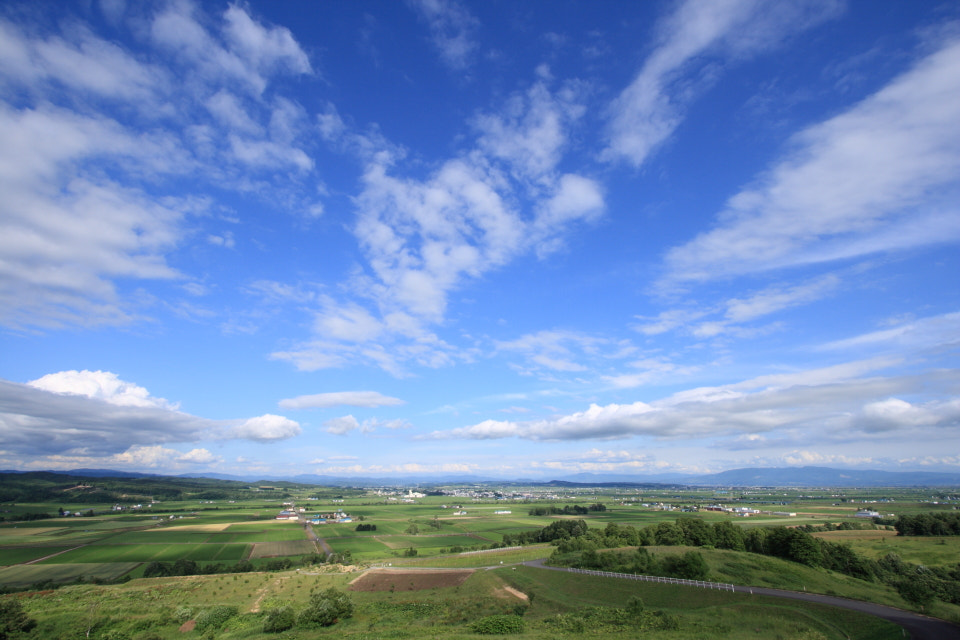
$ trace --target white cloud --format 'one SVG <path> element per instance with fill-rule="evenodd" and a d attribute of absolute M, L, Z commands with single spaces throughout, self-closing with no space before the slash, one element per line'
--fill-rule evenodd
<path fill-rule="evenodd" d="M 129 318 L 114 289 L 113 278 L 168 279 L 179 276 L 166 262 L 163 254 L 179 241 L 180 211 L 160 205 L 136 190 L 122 187 L 111 181 L 91 180 L 77 174 L 75 166 L 106 156 L 163 169 L 162 150 L 149 139 L 136 140 L 111 120 L 81 116 L 50 107 L 16 112 L 0 104 L 0 188 L 6 196 L 0 202 L 0 310 L 0 320 L 7 325 L 124 322 Z"/>
<path fill-rule="evenodd" d="M 550 93 L 546 82 L 538 81 L 524 94 L 514 95 L 500 113 L 486 113 L 477 117 L 475 124 L 480 133 L 478 141 L 479 148 L 491 157 L 507 162 L 514 176 L 519 179 L 532 181 L 536 185 L 548 180 L 559 162 L 567 142 L 567 129 L 586 112 L 576 87 L 565 87 L 555 94 Z"/>
<path fill-rule="evenodd" d="M 471 352 L 455 349 L 431 332 L 429 326 L 444 322 L 451 292 L 531 250 L 542 257 L 562 246 L 564 237 L 577 222 L 594 220 L 605 208 L 603 191 L 598 182 L 580 175 L 555 171 L 566 146 L 567 132 L 583 111 L 581 91 L 567 85 L 551 93 L 542 72 L 528 91 L 514 95 L 499 112 L 478 115 L 473 122 L 479 134 L 475 146 L 440 164 L 423 178 L 400 176 L 397 169 L 406 152 L 385 140 L 376 130 L 364 134 L 352 133 L 331 105 L 319 118 L 320 133 L 364 162 L 363 191 L 355 198 L 358 219 L 353 229 L 369 266 L 349 283 L 353 292 L 344 299 L 323 298 L 314 325 L 315 340 L 271 356 L 292 361 L 303 370 L 342 366 L 350 361 L 369 361 L 398 376 L 405 375 L 408 361 L 433 368 L 473 357 Z"/>
<path fill-rule="evenodd" d="M 479 23 L 462 3 L 455 0 L 409 0 L 409 3 L 429 25 L 433 43 L 437 48 L 444 63 L 453 70 L 457 71 L 467 68 L 477 47 L 474 35 Z"/>
<path fill-rule="evenodd" d="M 894 352 L 906 351 L 910 352 L 949 349 L 960 343 L 960 312 L 949 313 L 900 323 L 893 327 L 838 341 L 832 342 L 822 346 L 823 350 L 843 350 L 865 348 L 873 351 Z"/>
<path fill-rule="evenodd" d="M 109 464 L 137 468 L 167 469 L 171 467 L 180 468 L 182 463 L 193 465 L 210 465 L 221 460 L 206 449 L 193 449 L 186 453 L 157 445 L 151 446 L 132 446 L 125 452 L 113 455 L 109 459 Z"/>
<path fill-rule="evenodd" d="M 409 428 L 410 424 L 407 421 L 398 419 L 386 421 L 378 419 L 368 419 L 361 422 L 356 419 L 353 415 L 342 416 L 344 417 L 333 418 L 324 422 L 325 430 L 329 433 L 336 435 L 345 435 L 355 430 L 359 430 L 365 434 L 371 433 L 378 428 L 395 429 L 402 429 Z"/>
<path fill-rule="evenodd" d="M 176 410 L 176 404 L 153 396 L 141 386 L 122 380 L 112 372 L 69 371 L 45 376 L 29 384 L 21 384 L 0 380 L 0 438 L 6 449 L 29 455 L 103 456 L 116 454 L 134 447 L 144 447 L 209 440 L 247 439 L 262 442 L 295 436 L 301 431 L 298 423 L 279 416 L 267 415 L 247 420 L 216 420 L 199 417 Z"/>
<path fill-rule="evenodd" d="M 671 135 L 682 119 L 685 105 L 698 81 L 688 79 L 703 71 L 710 55 L 729 63 L 775 46 L 791 35 L 838 14 L 840 3 L 833 0 L 814 0 L 786 3 L 745 0 L 687 0 L 677 5 L 676 10 L 659 25 L 658 47 L 649 55 L 637 76 L 611 105 L 607 147 L 602 154 L 605 160 L 625 160 L 639 167 L 653 150 Z M 699 83 L 709 85 L 713 74 L 703 73 Z"/>
<path fill-rule="evenodd" d="M 224 14 L 225 23 L 224 34 L 235 50 L 258 69 L 267 73 L 273 73 L 281 69 L 296 74 L 307 74 L 313 72 L 307 55 L 301 48 L 287 27 L 266 27 L 254 21 L 244 9 L 237 5 L 230 5 Z"/>
<path fill-rule="evenodd" d="M 346 391 L 344 392 L 332 392 L 309 395 L 304 395 L 289 399 L 284 399 L 279 402 L 280 407 L 286 409 L 297 409 L 326 408 L 345 405 L 370 408 L 385 406 L 396 406 L 405 404 L 403 400 L 378 393 L 374 391 Z"/>
<path fill-rule="evenodd" d="M 268 85 L 270 75 L 278 73 L 307 74 L 312 71 L 308 58 L 285 27 L 266 27 L 254 21 L 244 9 L 232 4 L 223 14 L 222 32 L 225 39 L 224 45 L 205 28 L 197 18 L 198 9 L 194 4 L 185 0 L 169 2 L 163 10 L 155 16 L 150 26 L 150 35 L 156 44 L 179 57 L 184 63 L 191 66 L 202 81 L 212 83 L 235 82 L 255 95 L 261 95 Z"/>
<path fill-rule="evenodd" d="M 587 371 L 607 366 L 609 362 L 625 359 L 637 351 L 627 340 L 616 340 L 584 334 L 580 332 L 554 329 L 524 335 L 516 339 L 507 341 L 495 341 L 494 345 L 497 353 L 518 353 L 526 360 L 523 364 L 510 364 L 514 369 L 524 375 L 538 375 L 549 378 L 556 372 L 576 372 Z"/>
<path fill-rule="evenodd" d="M 148 16 L 149 28 L 132 33 L 147 48 L 135 55 L 123 45 L 100 38 L 81 20 L 64 20 L 51 35 L 39 35 L 34 27 L 0 19 L 0 84 L 9 100 L 0 101 L 0 272 L 0 324 L 17 328 L 129 323 L 142 318 L 144 303 L 130 294 L 137 281 L 183 278 L 166 257 L 193 238 L 230 246 L 235 242 L 229 233 L 188 233 L 186 218 L 205 213 L 210 201 L 184 193 L 179 177 L 189 175 L 199 183 L 262 193 L 274 206 L 294 209 L 307 215 L 323 205 L 300 196 L 285 177 L 290 173 L 311 172 L 314 161 L 297 145 L 307 117 L 299 104 L 279 96 L 264 97 L 263 92 L 276 75 L 312 73 L 308 59 L 287 29 L 259 24 L 238 5 L 227 8 L 222 21 L 210 20 L 191 2 L 173 1 Z"/>
<path fill-rule="evenodd" d="M 731 299 L 726 302 L 726 318 L 731 322 L 744 322 L 788 308 L 808 303 L 819 299 L 835 290 L 840 282 L 839 278 L 833 275 L 828 275 L 811 282 L 791 287 L 770 287 L 745 299 Z"/>
<path fill-rule="evenodd" d="M 177 406 L 162 398 L 152 397 L 146 388 L 121 380 L 117 374 L 111 372 L 82 370 L 84 371 L 69 370 L 46 375 L 27 384 L 32 387 L 59 394 L 77 395 L 104 401 L 117 406 L 158 408 L 175 411 Z"/>
<path fill-rule="evenodd" d="M 897 398 L 888 399 L 871 403 L 865 405 L 857 418 L 858 425 L 864 430 L 870 432 L 877 432 L 899 430 L 908 427 L 915 427 L 935 425 L 945 421 L 960 419 L 960 401 L 952 401 L 936 404 L 930 407 L 915 406 L 910 403 Z"/>
<path fill-rule="evenodd" d="M 886 430 L 906 430 L 927 427 L 943 430 L 960 427 L 960 405 L 956 402 L 932 402 L 918 408 L 890 397 L 894 394 L 913 394 L 948 388 L 959 380 L 957 371 L 915 376 L 861 378 L 863 373 L 885 366 L 885 360 L 876 360 L 810 371 L 762 377 L 731 385 L 688 390 L 651 403 L 591 405 L 587 410 L 553 418 L 520 422 L 488 420 L 471 426 L 431 434 L 438 438 L 490 439 L 515 437 L 538 441 L 624 438 L 638 436 L 665 438 L 711 438 L 775 432 L 799 432 L 810 438 L 835 438 L 842 435 L 873 433 Z"/>
<path fill-rule="evenodd" d="M 960 51 L 960 40 L 948 42 L 908 71 L 848 111 L 795 135 L 791 152 L 752 186 L 730 199 L 716 228 L 669 252 L 665 261 L 670 272 L 663 286 L 680 281 L 697 281 L 856 257 L 960 240 L 960 219 L 955 206 L 960 168 Z"/>
<path fill-rule="evenodd" d="M 210 464 L 221 461 L 219 458 L 206 449 L 200 448 L 198 449 L 193 449 L 177 458 L 178 461 L 194 464 Z"/>
<path fill-rule="evenodd" d="M 261 416 L 248 419 L 232 428 L 231 433 L 233 437 L 262 442 L 267 442 L 291 438 L 300 434 L 302 430 L 298 423 L 282 416 L 271 414 L 266 414 Z"/>
<path fill-rule="evenodd" d="M 324 422 L 325 430 L 329 433 L 337 435 L 344 435 L 361 427 L 360 422 L 352 415 L 342 416 L 344 417 L 333 418 Z"/>

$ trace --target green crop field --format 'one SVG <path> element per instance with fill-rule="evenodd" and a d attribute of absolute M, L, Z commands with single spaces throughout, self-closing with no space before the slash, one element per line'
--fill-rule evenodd
<path fill-rule="evenodd" d="M 197 561 L 236 561 L 243 557 L 247 548 L 247 544 L 170 544 L 158 543 L 152 544 L 107 545 L 91 545 L 78 548 L 41 563 L 96 563 L 119 562 L 144 562 L 157 561 L 172 562 L 181 558 Z"/>
<path fill-rule="evenodd" d="M 952 566 L 960 563 L 960 537 L 928 537 L 898 536 L 892 531 L 833 531 L 816 534 L 817 536 L 830 541 L 847 543 L 856 551 L 868 557 L 880 558 L 892 553 L 899 555 L 904 561 L 927 566 Z"/>
<path fill-rule="evenodd" d="M 28 547 L 9 547 L 3 548 L 0 552 L 0 566 L 6 566 L 30 562 L 72 548 L 67 546 L 30 546 Z"/>
<path fill-rule="evenodd" d="M 80 578 L 87 580 L 96 580 L 113 581 L 137 567 L 137 563 L 104 563 L 102 564 L 46 564 L 20 565 L 0 568 L 0 580 L 3 584 L 15 587 L 27 586 L 48 581 L 57 583 L 70 582 Z"/>
<path fill-rule="evenodd" d="M 308 540 L 290 540 L 292 541 L 261 542 L 254 544 L 249 557 L 252 559 L 256 558 L 273 557 L 293 556 L 317 553 L 317 549 L 313 542 Z"/>

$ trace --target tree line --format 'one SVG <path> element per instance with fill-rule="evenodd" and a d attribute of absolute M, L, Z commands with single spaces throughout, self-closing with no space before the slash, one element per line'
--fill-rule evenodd
<path fill-rule="evenodd" d="M 907 601 L 920 605 L 927 604 L 934 598 L 960 605 L 960 564 L 952 567 L 929 567 L 912 564 L 891 553 L 877 561 L 859 554 L 848 545 L 817 538 L 801 528 L 759 527 L 746 530 L 728 521 L 710 523 L 695 517 L 681 517 L 672 522 L 664 522 L 641 528 L 609 522 L 604 529 L 589 529 L 583 519 L 557 521 L 541 529 L 504 536 L 504 543 L 513 545 L 548 542 L 556 547 L 550 562 L 564 565 L 640 574 L 706 579 L 708 568 L 699 553 L 694 551 L 672 557 L 653 559 L 643 547 L 654 545 L 725 549 L 771 556 L 812 567 L 836 571 L 862 580 L 887 584 L 895 588 Z M 635 554 L 610 553 L 602 550 L 637 546 Z"/>
<path fill-rule="evenodd" d="M 606 506 L 601 503 L 596 503 L 588 506 L 576 505 L 567 505 L 563 507 L 552 506 L 540 507 L 534 507 L 528 511 L 528 515 L 533 516 L 562 515 L 586 515 L 592 512 L 602 512 L 606 511 Z"/>
<path fill-rule="evenodd" d="M 913 515 L 901 515 L 894 526 L 900 536 L 955 536 L 960 535 L 960 511 L 946 512 L 922 513 Z"/>

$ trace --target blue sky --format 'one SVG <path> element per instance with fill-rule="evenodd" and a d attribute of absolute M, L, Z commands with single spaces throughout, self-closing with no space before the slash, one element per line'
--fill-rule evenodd
<path fill-rule="evenodd" d="M 111 468 L 169 473 L 396 475 L 467 474 L 548 479 L 578 473 L 649 474 L 800 465 L 942 471 L 960 470 L 960 210 L 960 11 L 955 3 L 730 0 L 662 2 L 220 2 L 92 0 L 85 2 L 5 2 L 0 17 L 0 469 Z"/>

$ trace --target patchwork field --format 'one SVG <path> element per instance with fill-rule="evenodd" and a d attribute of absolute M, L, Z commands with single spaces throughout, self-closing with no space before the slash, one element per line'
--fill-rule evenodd
<path fill-rule="evenodd" d="M 247 551 L 248 545 L 244 544 L 177 544 L 155 543 L 156 544 L 90 545 L 76 548 L 39 564 L 77 563 L 77 564 L 114 562 L 149 562 L 154 561 L 173 562 L 180 558 L 196 561 L 236 562 L 243 558 Z"/>
<path fill-rule="evenodd" d="M 0 583 L 11 586 L 27 586 L 48 581 L 57 583 L 64 582 L 69 582 L 77 579 L 110 581 L 115 580 L 137 567 L 139 563 L 104 563 L 100 564 L 45 564 L 19 565 L 0 568 Z"/>
<path fill-rule="evenodd" d="M 313 542 L 308 540 L 295 540 L 291 541 L 253 543 L 249 558 L 285 557 L 312 554 L 317 553 L 317 548 Z"/>

